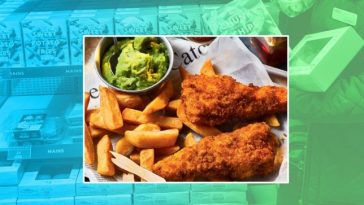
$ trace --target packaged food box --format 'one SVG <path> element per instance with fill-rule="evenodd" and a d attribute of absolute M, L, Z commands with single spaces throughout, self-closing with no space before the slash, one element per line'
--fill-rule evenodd
<path fill-rule="evenodd" d="M 28 166 L 18 187 L 20 199 L 37 198 L 57 198 L 64 197 L 75 196 L 75 186 L 80 167 L 80 162 L 75 162 L 58 161 L 56 162 L 44 162 L 34 163 Z"/>
<path fill-rule="evenodd" d="M 314 5 L 316 1 L 314 0 L 274 0 L 275 2 L 283 13 L 290 17 L 293 17 L 298 16 L 298 15 L 303 13 L 309 9 Z"/>
<path fill-rule="evenodd" d="M 24 18 L 27 14 L 25 13 L 15 13 L 11 12 L 0 17 L 0 26 L 1 30 L 0 39 L 0 68 L 15 68 L 24 67 L 25 65 L 22 34 L 21 25 L 20 23 Z"/>
<path fill-rule="evenodd" d="M 185 5 L 181 6 L 159 6 L 159 18 L 158 16 L 159 23 L 159 35 L 171 35 L 175 34 L 182 35 L 184 34 L 189 35 L 197 35 L 202 34 L 202 26 L 200 12 L 200 7 L 197 5 Z"/>
<path fill-rule="evenodd" d="M 204 4 L 200 6 L 201 8 L 201 20 L 203 15 L 203 14 L 212 12 L 213 11 L 219 8 L 225 4 Z M 211 35 L 213 34 L 209 27 L 207 23 L 202 22 L 203 28 L 203 34 L 206 35 Z"/>
<path fill-rule="evenodd" d="M 295 86 L 303 90 L 314 92 L 325 92 L 332 85 L 349 63 L 351 61 L 364 45 L 363 39 L 358 34 L 352 27 L 345 27 L 343 28 L 307 35 L 301 40 L 293 50 L 290 59 L 290 82 Z"/>
<path fill-rule="evenodd" d="M 67 128 L 67 136 L 71 136 L 76 140 L 79 142 L 82 142 L 82 139 L 78 139 L 78 138 L 82 138 L 83 132 L 83 128 L 82 123 L 80 126 L 70 125 L 72 126 L 68 125 Z"/>
<path fill-rule="evenodd" d="M 76 195 L 79 196 L 85 196 L 106 195 L 125 195 L 132 194 L 133 192 L 133 185 L 131 184 L 113 184 L 111 183 L 107 184 L 103 183 L 97 184 L 84 182 L 83 169 L 81 169 L 78 175 L 76 186 Z"/>
<path fill-rule="evenodd" d="M 16 161 L 2 160 L 4 161 L 0 161 L 0 186 L 6 186 L 13 185 L 17 185 L 22 177 L 24 170 L 24 166 L 21 161 Z"/>
<path fill-rule="evenodd" d="M 95 10 L 76 10 L 71 13 L 68 23 L 69 27 L 70 48 L 71 62 L 72 65 L 82 65 L 83 59 L 83 35 L 109 35 L 114 33 L 113 19 L 114 9 L 99 9 Z"/>
<path fill-rule="evenodd" d="M 236 203 L 243 204 L 247 203 L 246 193 L 244 192 L 239 192 L 230 191 L 226 192 L 191 192 L 191 202 L 192 204 L 196 204 L 223 203 Z"/>
<path fill-rule="evenodd" d="M 83 111 L 83 107 L 82 103 L 75 103 L 77 104 L 73 104 L 66 112 L 65 118 L 67 123 L 67 125 L 74 126 L 82 125 L 82 121 L 83 119 L 82 115 Z"/>
<path fill-rule="evenodd" d="M 15 140 L 16 139 L 22 139 L 37 138 L 41 138 L 41 129 L 42 129 L 45 122 L 46 117 L 46 113 L 41 113 L 39 114 L 26 114 L 22 116 L 13 131 Z"/>
<path fill-rule="evenodd" d="M 21 115 L 17 122 L 12 130 L 14 142 L 15 140 L 19 145 L 26 144 L 40 144 L 53 142 L 59 140 L 61 136 L 60 135 L 63 129 L 62 122 L 59 117 L 49 117 L 44 113 L 29 113 Z"/>
<path fill-rule="evenodd" d="M 68 32 L 67 23 L 70 13 L 69 11 L 50 11 L 48 12 L 31 12 L 26 16 L 22 22 L 23 37 L 26 63 L 27 67 L 50 66 L 65 66 L 70 65 L 69 51 Z"/>
<path fill-rule="evenodd" d="M 225 192 L 229 191 L 238 192 L 246 192 L 247 188 L 247 185 L 245 184 L 223 184 L 217 183 L 219 184 L 192 184 L 191 187 L 191 191 L 194 192 Z"/>
<path fill-rule="evenodd" d="M 214 35 L 233 35 L 245 35 L 252 34 L 256 35 L 261 34 L 271 35 L 276 34 L 280 34 L 280 31 L 273 19 L 269 13 L 266 9 L 264 4 L 259 0 L 247 0 L 243 1 L 239 0 L 235 0 L 219 8 L 203 14 L 203 21 L 209 28 Z"/>
<path fill-rule="evenodd" d="M 158 34 L 158 14 L 157 7 L 142 7 L 140 8 L 120 8 L 115 11 L 114 20 L 115 18 L 115 35 L 131 35 L 144 34 L 151 35 Z"/>
<path fill-rule="evenodd" d="M 171 193 L 152 193 L 134 194 L 134 205 L 147 205 L 145 204 L 152 205 L 188 205 L 190 204 L 189 199 L 189 192 L 173 192 Z"/>

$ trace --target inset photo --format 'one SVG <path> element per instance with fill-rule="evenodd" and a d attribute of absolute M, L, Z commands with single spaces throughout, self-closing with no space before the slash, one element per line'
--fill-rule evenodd
<path fill-rule="evenodd" d="M 288 36 L 84 36 L 84 65 L 83 70 L 84 106 L 84 182 L 99 183 L 163 183 L 167 182 L 278 183 L 289 183 L 288 128 L 288 95 L 287 80 Z"/>

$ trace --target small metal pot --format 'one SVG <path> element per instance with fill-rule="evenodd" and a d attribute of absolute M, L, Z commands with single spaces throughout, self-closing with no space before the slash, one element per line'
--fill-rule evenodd
<path fill-rule="evenodd" d="M 106 81 L 102 75 L 101 70 L 101 66 L 102 58 L 104 54 L 113 44 L 113 40 L 111 36 L 106 36 L 108 37 L 103 37 L 100 41 L 95 51 L 95 67 L 100 78 L 107 86 L 112 88 L 118 91 L 128 93 L 134 93 L 136 94 L 145 93 L 159 87 L 168 77 L 172 70 L 173 63 L 174 59 L 174 55 L 171 44 L 169 42 L 166 37 L 156 37 L 159 38 L 166 46 L 168 51 L 169 63 L 167 70 L 163 77 L 156 83 L 152 85 L 149 87 L 139 90 L 128 90 L 122 89 L 113 85 Z M 116 37 L 119 39 L 125 38 L 127 37 Z"/>

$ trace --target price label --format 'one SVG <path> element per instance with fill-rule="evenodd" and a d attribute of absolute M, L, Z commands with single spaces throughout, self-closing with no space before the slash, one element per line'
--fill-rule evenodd
<path fill-rule="evenodd" d="M 27 146 L 23 147 L 13 147 L 8 149 L 8 160 L 14 160 L 27 159 L 31 159 L 31 146 Z"/>

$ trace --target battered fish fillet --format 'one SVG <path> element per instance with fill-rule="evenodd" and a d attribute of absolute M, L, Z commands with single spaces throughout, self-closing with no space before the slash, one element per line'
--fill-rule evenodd
<path fill-rule="evenodd" d="M 280 166 L 282 159 L 279 142 L 275 138 L 270 132 L 270 127 L 264 123 L 255 123 L 236 130 L 230 133 L 224 133 L 219 135 L 206 137 L 202 139 L 199 143 L 193 146 L 184 148 L 178 152 L 160 161 L 153 166 L 153 172 L 164 178 L 168 181 L 191 181 L 197 179 L 210 179 L 233 180 L 238 181 L 264 177 L 269 175 L 276 171 Z"/>
<path fill-rule="evenodd" d="M 287 92 L 286 88 L 273 86 L 267 86 L 259 87 L 251 85 L 244 85 L 237 82 L 230 76 L 217 76 L 195 75 L 189 77 L 182 82 L 182 104 L 189 121 L 196 124 L 214 126 L 223 124 L 235 118 L 245 121 L 255 119 L 267 115 L 282 113 L 287 111 Z"/>

